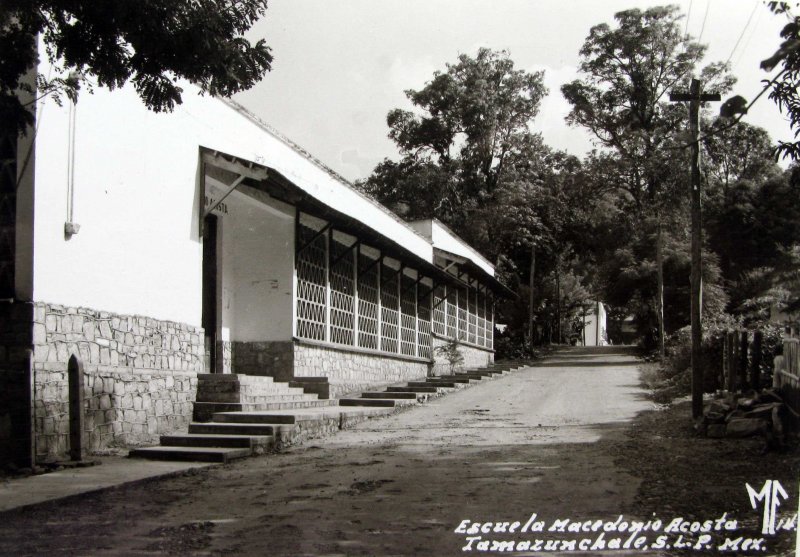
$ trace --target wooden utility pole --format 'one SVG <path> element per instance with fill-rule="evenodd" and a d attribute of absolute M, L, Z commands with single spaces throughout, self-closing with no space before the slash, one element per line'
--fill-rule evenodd
<path fill-rule="evenodd" d="M 689 102 L 691 145 L 691 182 L 690 186 L 691 208 L 691 328 L 692 350 L 691 354 L 692 374 L 692 414 L 694 419 L 701 418 L 703 411 L 702 329 L 702 221 L 699 127 L 699 110 L 702 102 L 722 100 L 719 94 L 702 94 L 700 80 L 693 77 L 689 93 L 671 93 L 670 100 L 674 102 Z"/>

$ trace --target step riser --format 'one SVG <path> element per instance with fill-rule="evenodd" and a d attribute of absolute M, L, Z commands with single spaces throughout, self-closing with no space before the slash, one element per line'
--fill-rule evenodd
<path fill-rule="evenodd" d="M 361 397 L 367 399 L 417 399 L 417 393 L 389 392 L 366 392 L 362 393 Z"/>
<path fill-rule="evenodd" d="M 171 451 L 168 446 L 158 450 L 154 450 L 140 451 L 135 449 L 130 451 L 129 456 L 134 457 L 143 457 L 152 460 L 191 461 L 221 463 L 226 463 L 235 459 L 245 458 L 252 455 L 252 450 L 248 449 L 242 449 L 237 452 L 234 448 L 231 453 L 204 452 L 201 447 L 194 451 L 185 452 L 181 451 Z"/>
<path fill-rule="evenodd" d="M 232 412 L 234 413 L 215 413 L 212 420 L 217 423 L 253 424 L 293 424 L 297 422 L 295 416 L 289 415 L 261 413 L 252 414 Z"/>
<path fill-rule="evenodd" d="M 189 433 L 208 434 L 233 435 L 243 435 L 268 436 L 276 434 L 276 426 L 253 424 L 229 424 L 224 426 L 213 424 L 191 424 L 189 427 Z"/>
<path fill-rule="evenodd" d="M 386 393 L 411 393 L 430 394 L 434 394 L 440 391 L 435 387 L 390 387 L 386 389 Z"/>
<path fill-rule="evenodd" d="M 171 435 L 169 436 L 161 436 L 160 440 L 160 444 L 166 446 L 199 447 L 213 447 L 236 448 L 252 448 L 253 445 L 249 436 L 235 436 L 212 438 L 193 437 L 189 435 Z"/>

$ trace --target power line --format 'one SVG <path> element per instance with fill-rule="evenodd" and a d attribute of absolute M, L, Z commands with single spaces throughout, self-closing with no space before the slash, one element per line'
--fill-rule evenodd
<path fill-rule="evenodd" d="M 693 2 L 690 0 L 686 18 L 686 22 L 683 36 L 686 37 L 688 33 L 689 22 L 690 20 Z"/>
<path fill-rule="evenodd" d="M 739 52 L 736 56 L 736 60 L 732 63 L 734 68 L 740 63 L 744 55 L 747 51 L 749 44 L 753 37 L 756 33 L 762 14 L 762 10 L 756 10 L 756 16 L 752 26 Z M 760 4 L 757 2 L 756 7 Z"/>
<path fill-rule="evenodd" d="M 735 43 L 727 60 L 726 59 L 726 64 L 729 63 L 731 59 L 746 31 L 750 24 L 757 9 L 759 5 L 758 1 L 756 1 L 747 21 L 745 25 Z"/>
<path fill-rule="evenodd" d="M 704 31 L 710 7 L 711 1 L 712 0 L 707 0 L 705 13 L 704 16 L 702 24 L 700 33 L 697 40 L 698 44 L 701 41 Z"/>

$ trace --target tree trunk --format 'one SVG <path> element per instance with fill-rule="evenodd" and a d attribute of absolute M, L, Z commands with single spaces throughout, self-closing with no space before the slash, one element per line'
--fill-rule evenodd
<path fill-rule="evenodd" d="M 535 274 L 536 252 L 535 244 L 532 244 L 531 249 L 530 278 L 529 276 L 529 312 L 528 317 L 529 339 L 529 343 L 531 350 L 533 349 L 534 339 L 534 280 Z"/>
<path fill-rule="evenodd" d="M 557 303 L 556 307 L 557 325 L 557 337 L 556 342 L 561 345 L 562 341 L 562 331 L 561 314 L 560 281 L 560 267 L 557 260 L 555 271 L 556 289 L 556 297 Z"/>
<path fill-rule="evenodd" d="M 664 287 L 663 264 L 663 239 L 661 219 L 659 213 L 657 223 L 656 246 L 657 287 L 656 300 L 658 324 L 658 339 L 660 360 L 663 362 L 665 358 L 665 339 L 664 316 Z"/>

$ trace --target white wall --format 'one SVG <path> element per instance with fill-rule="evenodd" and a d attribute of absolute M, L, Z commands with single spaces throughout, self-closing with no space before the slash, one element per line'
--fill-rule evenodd
<path fill-rule="evenodd" d="M 413 228 L 432 242 L 434 247 L 468 259 L 477 265 L 493 277 L 495 273 L 493 265 L 477 251 L 447 228 L 444 224 L 435 219 L 429 219 L 411 222 L 410 224 Z"/>
<path fill-rule="evenodd" d="M 221 215 L 222 250 L 219 256 L 222 263 L 222 340 L 243 341 L 287 341 L 292 339 L 292 306 L 294 239 L 294 207 L 270 199 L 264 194 L 257 199 L 236 191 L 225 200 L 226 214 Z"/>
<path fill-rule="evenodd" d="M 200 204 L 199 147 L 204 146 L 275 168 L 304 190 L 334 208 L 352 216 L 431 262 L 433 246 L 408 226 L 344 184 L 303 155 L 228 104 L 206 96 L 197 96 L 195 87 L 184 83 L 184 102 L 170 114 L 148 112 L 130 85 L 113 92 L 97 87 L 93 95 L 83 91 L 77 106 L 74 219 L 81 227 L 80 232 L 67 241 L 63 234 L 67 214 L 68 106 L 59 107 L 50 99 L 43 100 L 38 108 L 40 117 L 35 157 L 35 234 L 33 296 L 35 300 L 173 320 L 199 326 L 201 321 L 201 271 L 202 249 L 198 228 Z"/>

